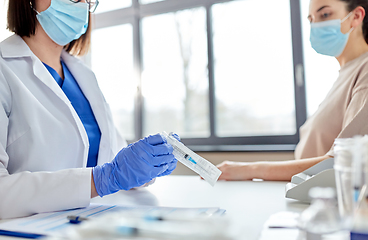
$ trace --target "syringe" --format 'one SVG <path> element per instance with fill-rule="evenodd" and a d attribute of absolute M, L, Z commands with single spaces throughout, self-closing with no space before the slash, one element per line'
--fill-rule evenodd
<path fill-rule="evenodd" d="M 172 133 L 168 134 L 165 132 L 160 133 L 173 148 L 173 154 L 175 158 L 186 166 L 198 174 L 204 179 L 211 185 L 214 186 L 217 180 L 222 172 L 215 166 L 210 162 L 195 153 L 185 146 L 183 143 L 179 142 L 176 138 L 172 136 Z"/>

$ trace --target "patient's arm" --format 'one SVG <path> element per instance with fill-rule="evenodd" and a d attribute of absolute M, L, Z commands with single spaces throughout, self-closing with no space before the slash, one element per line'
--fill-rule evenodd
<path fill-rule="evenodd" d="M 331 156 L 327 155 L 323 156 L 312 158 L 297 160 L 281 161 L 253 162 L 236 162 L 226 161 L 216 166 L 222 171 L 222 175 L 219 178 L 219 180 L 235 181 L 240 180 L 250 180 L 256 178 L 267 180 L 282 181 L 290 181 L 292 176 L 305 170 L 322 161 L 331 157 Z"/>

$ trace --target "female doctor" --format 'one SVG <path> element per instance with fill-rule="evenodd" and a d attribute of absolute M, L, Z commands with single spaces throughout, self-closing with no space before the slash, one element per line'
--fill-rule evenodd
<path fill-rule="evenodd" d="M 157 177 L 168 175 L 175 169 L 177 161 L 172 154 L 172 148 L 159 134 L 147 137 L 122 149 L 124 143 L 115 130 L 109 108 L 99 88 L 94 73 L 73 55 L 85 54 L 89 46 L 91 29 L 89 22 L 90 12 L 94 10 L 99 2 L 91 0 L 10 0 L 8 11 L 8 29 L 16 34 L 0 43 L 0 219 L 25 216 L 37 213 L 89 206 L 90 198 L 97 196 L 104 196 L 122 190 L 126 190 L 143 185 Z"/>
<path fill-rule="evenodd" d="M 336 138 L 348 138 L 358 135 L 368 134 L 368 14 L 368 0 L 311 0 L 308 19 L 311 23 L 311 33 L 310 37 L 311 45 L 318 53 L 335 57 L 341 66 L 339 76 L 332 88 L 314 115 L 309 118 L 300 130 L 300 140 L 295 151 L 296 161 L 243 163 L 226 161 L 217 166 L 223 172 L 219 179 L 226 180 L 249 180 L 255 178 L 261 178 L 267 180 L 290 180 L 292 176 L 334 155 L 333 150 L 333 143 Z"/>

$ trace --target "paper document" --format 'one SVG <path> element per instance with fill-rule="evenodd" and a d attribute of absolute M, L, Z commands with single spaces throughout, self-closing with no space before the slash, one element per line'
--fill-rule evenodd
<path fill-rule="evenodd" d="M 272 240 L 276 239 L 291 240 L 298 240 L 299 233 L 299 229 L 297 228 L 299 213 L 289 212 L 278 212 L 278 213 L 271 215 L 265 223 L 259 240 Z"/>
<path fill-rule="evenodd" d="M 163 207 L 141 206 L 126 206 L 110 205 L 96 204 L 92 203 L 89 207 L 85 208 L 55 212 L 38 214 L 28 217 L 10 220 L 0 223 L 0 234 L 2 234 L 1 230 L 4 230 L 16 233 L 25 233 L 40 234 L 50 236 L 63 236 L 63 232 L 65 232 L 67 228 L 73 226 L 66 217 L 73 215 L 88 218 L 95 218 L 105 214 L 119 211 L 122 212 L 127 212 L 133 210 L 138 210 L 145 211 L 148 213 L 154 211 L 159 212 L 161 216 L 169 216 L 177 214 L 189 214 L 198 215 L 202 214 L 215 215 L 220 215 L 226 211 L 218 208 L 177 208 Z"/>

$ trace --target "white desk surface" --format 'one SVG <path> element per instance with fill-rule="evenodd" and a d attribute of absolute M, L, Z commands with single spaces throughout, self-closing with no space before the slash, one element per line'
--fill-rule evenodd
<path fill-rule="evenodd" d="M 226 210 L 226 215 L 231 219 L 231 226 L 230 230 L 235 239 L 241 239 L 254 240 L 258 239 L 264 224 L 270 215 L 282 211 L 287 211 L 300 212 L 309 206 L 293 200 L 285 199 L 284 193 L 286 182 L 252 181 L 236 181 L 230 182 L 220 181 L 213 187 L 201 179 L 197 176 L 165 176 L 167 177 L 158 178 L 155 183 L 147 188 L 129 191 L 127 192 L 122 191 L 102 198 L 98 197 L 91 200 L 91 202 L 124 205 L 144 205 L 174 207 L 219 207 Z M 10 240 L 16 238 L 4 237 L 2 235 L 1 240 Z"/>

